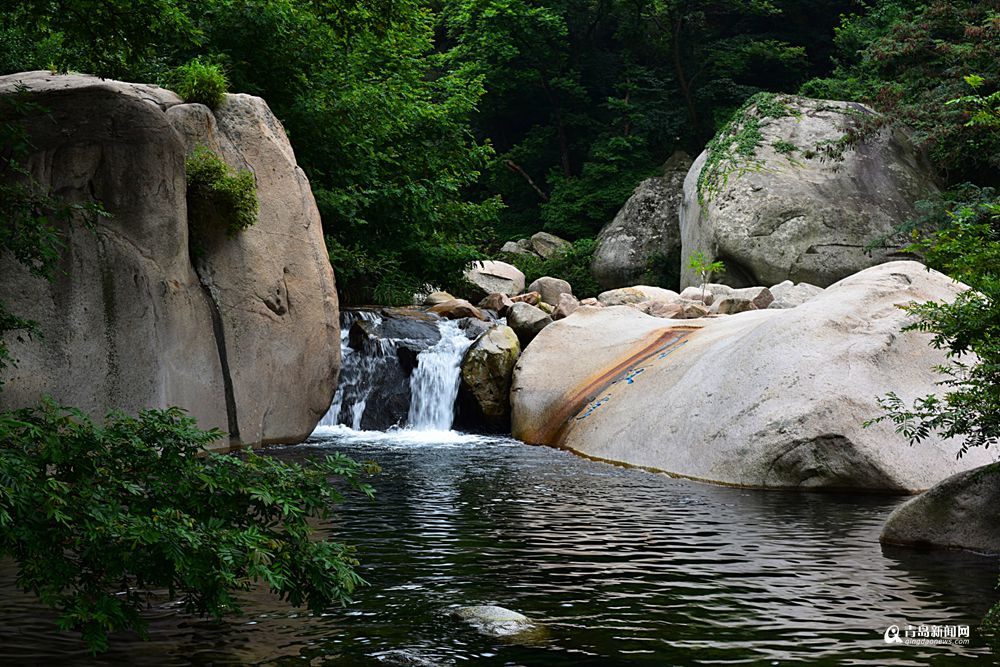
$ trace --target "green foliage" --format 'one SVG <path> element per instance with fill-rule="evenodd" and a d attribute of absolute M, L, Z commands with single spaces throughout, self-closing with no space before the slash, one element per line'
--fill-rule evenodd
<path fill-rule="evenodd" d="M 253 173 L 247 170 L 235 172 L 218 156 L 205 146 L 197 146 L 185 162 L 189 209 L 189 218 L 197 229 L 205 230 L 208 225 L 222 223 L 228 236 L 232 237 L 256 223 L 259 209 L 256 191 L 256 183 Z"/>
<path fill-rule="evenodd" d="M 706 291 L 706 285 L 714 274 L 721 274 L 726 270 L 723 261 L 710 261 L 700 250 L 690 254 L 688 268 L 698 273 L 702 288 L 702 301 L 705 301 Z"/>
<path fill-rule="evenodd" d="M 785 140 L 778 140 L 772 143 L 772 148 L 777 152 L 781 154 L 790 156 L 800 149 L 794 144 Z"/>
<path fill-rule="evenodd" d="M 357 563 L 351 548 L 329 541 L 314 541 L 311 520 L 328 518 L 331 507 L 343 497 L 335 481 L 371 496 L 373 490 L 359 480 L 366 467 L 337 453 L 304 467 L 249 453 L 241 456 L 206 453 L 204 448 L 223 435 L 218 431 L 202 431 L 178 409 L 143 411 L 138 418 L 110 414 L 104 426 L 97 425 L 79 412 L 46 403 L 39 408 L 0 414 L 0 556 L 18 560 L 18 586 L 60 612 L 59 626 L 80 631 L 94 653 L 107 648 L 108 633 L 127 629 L 144 633 L 140 612 L 159 589 L 182 601 L 186 611 L 216 617 L 239 612 L 239 599 L 233 592 L 248 590 L 261 581 L 288 603 L 320 613 L 333 604 L 345 604 L 356 587 L 364 583 L 353 568 Z"/>
<path fill-rule="evenodd" d="M 997 3 L 972 0 L 872 0 L 865 3 L 865 12 L 845 16 L 837 35 L 837 66 L 832 76 L 811 81 L 802 88 L 802 94 L 831 99 L 851 99 L 867 102 L 886 115 L 888 122 L 909 128 L 916 143 L 924 148 L 949 183 L 971 181 L 994 186 L 1000 181 L 1000 134 L 981 124 L 967 124 L 971 112 L 965 104 L 945 104 L 968 93 L 966 75 L 973 71 L 979 76 L 978 85 L 987 90 L 1000 88 L 1000 23 L 996 19 Z"/>
<path fill-rule="evenodd" d="M 979 126 L 1000 127 L 1000 90 L 988 95 L 981 93 L 985 83 L 984 77 L 976 75 L 967 75 L 964 80 L 972 88 L 973 94 L 950 100 L 945 104 L 950 105 L 960 104 L 970 109 L 971 117 L 966 126 Z"/>
<path fill-rule="evenodd" d="M 214 109 L 221 105 L 225 99 L 228 85 L 227 79 L 220 65 L 207 63 L 197 58 L 176 68 L 168 75 L 167 80 L 172 90 L 187 102 L 192 103 L 200 103 Z"/>
<path fill-rule="evenodd" d="M 548 276 L 566 280 L 572 286 L 574 294 L 579 298 L 595 297 L 601 290 L 591 275 L 590 266 L 597 243 L 594 239 L 580 239 L 565 247 L 559 249 L 547 260 L 533 255 L 519 254 L 506 254 L 503 259 L 514 265 L 525 274 L 526 283 L 530 283 L 541 277 Z"/>
<path fill-rule="evenodd" d="M 697 187 L 700 203 L 704 203 L 728 183 L 730 177 L 761 170 L 764 165 L 756 156 L 757 150 L 763 141 L 762 126 L 769 119 L 785 117 L 791 113 L 788 107 L 777 95 L 770 93 L 759 93 L 749 99 L 735 112 L 730 120 L 707 145 L 708 157 L 699 175 Z"/>
<path fill-rule="evenodd" d="M 950 362 L 936 369 L 945 377 L 939 384 L 946 389 L 944 396 L 929 395 L 916 400 L 910 408 L 895 394 L 890 394 L 880 402 L 886 413 L 872 421 L 892 420 L 898 431 L 914 443 L 926 440 L 933 432 L 945 437 L 965 437 L 959 455 L 972 447 L 996 445 L 1000 440 L 1000 199 L 973 207 L 969 206 L 953 211 L 948 227 L 917 242 L 917 249 L 925 253 L 928 263 L 970 286 L 951 303 L 928 302 L 905 307 L 916 320 L 905 329 L 932 333 L 931 344 L 936 348 L 945 350 Z"/>

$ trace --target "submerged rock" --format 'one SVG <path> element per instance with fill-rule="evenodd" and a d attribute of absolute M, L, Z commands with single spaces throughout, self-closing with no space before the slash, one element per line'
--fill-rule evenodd
<path fill-rule="evenodd" d="M 937 484 L 924 493 L 900 506 L 889 516 L 879 540 L 885 544 L 965 549 L 983 553 L 1000 554 L 1000 464 L 995 463 L 984 467 L 959 473 Z"/>
<path fill-rule="evenodd" d="M 533 631 L 538 627 L 526 616 L 517 612 L 498 606 L 484 605 L 459 607 L 451 612 L 459 619 L 467 622 L 480 632 L 493 637 L 505 637 Z"/>
<path fill-rule="evenodd" d="M 694 479 L 749 487 L 876 490 L 909 493 L 928 488 L 946 476 L 992 461 L 988 452 L 972 451 L 959 461 L 954 458 L 959 443 L 932 438 L 913 449 L 886 423 L 864 428 L 862 423 L 882 413 L 876 398 L 894 390 L 905 402 L 938 390 L 935 366 L 944 362 L 943 353 L 930 347 L 928 334 L 901 331 L 909 317 L 897 307 L 910 301 L 951 300 L 963 287 L 916 262 L 894 262 L 859 272 L 792 310 L 755 310 L 736 316 L 680 321 L 652 318 L 630 307 L 584 308 L 542 330 L 517 362 L 511 393 L 513 436 L 528 443 L 558 445 L 598 458 L 652 468 Z"/>

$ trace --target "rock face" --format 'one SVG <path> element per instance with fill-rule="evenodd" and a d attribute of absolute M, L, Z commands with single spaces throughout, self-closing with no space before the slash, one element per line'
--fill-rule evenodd
<path fill-rule="evenodd" d="M 889 517 L 880 538 L 882 543 L 912 546 L 925 546 L 966 549 L 988 554 L 1000 554 L 1000 463 L 959 473 L 937 484 L 924 493 L 897 508 Z"/>
<path fill-rule="evenodd" d="M 692 162 L 687 154 L 679 152 L 672 156 L 665 167 L 663 176 L 650 178 L 640 183 L 613 221 L 604 227 L 599 233 L 590 272 L 602 290 L 608 290 L 631 285 L 644 281 L 652 263 L 658 260 L 674 269 L 666 277 L 666 285 L 676 288 L 679 282 L 679 269 L 681 261 L 681 240 L 679 224 L 679 209 L 683 196 L 684 181 Z"/>
<path fill-rule="evenodd" d="M 33 404 L 44 394 L 99 415 L 117 407 L 133 414 L 142 408 L 176 405 L 188 410 L 202 426 L 228 430 L 232 446 L 303 440 L 330 405 L 339 367 L 338 310 L 335 287 L 312 194 L 282 129 L 262 99 L 232 94 L 214 114 L 202 105 L 184 103 L 171 92 L 152 86 L 105 81 L 92 77 L 34 72 L 0 77 L 0 95 L 12 94 L 19 82 L 28 87 L 30 98 L 49 111 L 24 121 L 34 146 L 26 165 L 42 184 L 69 201 L 100 200 L 113 217 L 98 221 L 95 234 L 74 225 L 68 228 L 61 272 L 53 284 L 31 277 L 7 255 L 0 260 L 4 277 L 0 298 L 19 314 L 39 321 L 46 341 L 12 347 L 20 363 L 0 396 L 3 407 Z M 204 143 L 233 167 L 254 172 L 260 209 L 258 222 L 232 239 L 208 229 L 193 239 L 198 255 L 189 252 L 184 159 L 195 143 Z"/>
<path fill-rule="evenodd" d="M 868 255 L 863 250 L 873 239 L 891 235 L 895 226 L 915 216 L 915 203 L 936 192 L 934 175 L 902 131 L 885 128 L 873 132 L 864 126 L 875 117 L 872 111 L 858 104 L 779 96 L 774 105 L 784 117 L 768 117 L 754 106 L 743 119 L 737 119 L 737 128 L 757 122 L 762 136 L 754 155 L 747 158 L 725 142 L 697 158 L 685 181 L 680 220 L 683 258 L 697 251 L 726 263 L 725 282 L 736 287 L 777 284 L 787 279 L 825 287 L 860 270 L 899 256 L 892 251 L 877 250 Z M 696 285 L 697 275 L 686 267 L 682 270 L 681 286 Z"/>
<path fill-rule="evenodd" d="M 527 443 L 560 445 L 590 456 L 651 468 L 694 479 L 749 487 L 871 490 L 909 492 L 925 489 L 947 476 L 992 460 L 985 452 L 973 452 L 956 462 L 956 443 L 931 440 L 913 449 L 885 423 L 865 429 L 862 422 L 881 413 L 875 399 L 893 390 L 907 401 L 939 390 L 932 367 L 943 362 L 943 355 L 929 346 L 926 334 L 900 332 L 907 316 L 895 306 L 912 301 L 953 299 L 961 287 L 915 262 L 893 262 L 860 272 L 792 310 L 763 309 L 725 317 L 678 321 L 651 318 L 630 307 L 584 308 L 544 329 L 518 360 L 512 390 L 512 432 Z"/>
<path fill-rule="evenodd" d="M 516 333 L 509 327 L 498 324 L 479 337 L 467 351 L 461 365 L 460 401 L 463 408 L 468 407 L 464 412 L 472 412 L 467 416 L 463 415 L 463 422 L 471 422 L 491 431 L 506 431 L 510 422 L 510 404 L 509 395 L 513 370 L 522 350 Z"/>
<path fill-rule="evenodd" d="M 511 296 L 519 294 L 524 290 L 525 282 L 525 276 L 520 270 L 513 266 L 504 262 L 490 260 L 478 262 L 464 274 L 470 286 L 472 300 L 478 301 L 494 293 L 499 293 Z"/>

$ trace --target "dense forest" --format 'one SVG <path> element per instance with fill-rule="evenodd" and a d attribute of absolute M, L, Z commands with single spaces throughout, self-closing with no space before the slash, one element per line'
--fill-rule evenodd
<path fill-rule="evenodd" d="M 585 266 L 595 235 L 612 217 L 641 179 L 654 174 L 675 150 L 696 155 L 736 108 L 758 91 L 797 92 L 816 97 L 864 101 L 886 113 L 886 122 L 906 125 L 933 159 L 943 182 L 965 198 L 982 196 L 969 186 L 995 186 L 1000 139 L 986 127 L 967 127 L 968 109 L 945 103 L 969 92 L 963 77 L 974 73 L 990 91 L 999 79 L 997 2 L 892 0 L 757 0 L 750 2 L 703 0 L 414 0 L 376 2 L 264 0 L 38 1 L 17 3 L 0 34 L 0 74 L 42 68 L 174 86 L 191 61 L 222 69 L 231 91 L 263 96 L 284 123 L 317 197 L 342 295 L 349 302 L 401 302 L 426 283 L 449 287 L 469 260 L 495 254 L 503 242 L 544 230 L 576 242 L 569 261 Z"/>

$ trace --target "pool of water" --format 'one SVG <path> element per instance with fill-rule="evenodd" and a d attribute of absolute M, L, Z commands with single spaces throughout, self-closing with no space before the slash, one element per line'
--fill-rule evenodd
<path fill-rule="evenodd" d="M 383 665 L 388 651 L 404 651 L 437 665 L 906 665 L 994 664 L 996 658 L 977 636 L 977 624 L 996 598 L 997 560 L 970 554 L 882 548 L 877 539 L 883 520 L 902 499 L 895 497 L 767 492 L 715 487 L 590 461 L 556 450 L 525 446 L 506 439 L 434 434 L 361 434 L 334 428 L 299 446 L 268 449 L 275 457 L 298 461 L 331 449 L 381 464 L 384 472 L 373 479 L 378 500 L 352 499 L 324 531 L 358 547 L 369 587 L 359 592 L 353 605 L 316 617 L 288 609 L 260 590 L 246 596 L 246 615 L 221 624 L 185 617 L 168 603 L 150 611 L 151 637 L 147 643 L 127 635 L 115 637 L 111 653 L 90 659 L 76 638 L 56 632 L 51 615 L 14 587 L 12 565 L 0 567 L 0 665 Z M 527 643 L 484 636 L 444 613 L 451 605 L 496 604 L 516 610 L 545 625 L 546 634 Z M 884 643 L 883 632 L 892 625 L 973 625 L 969 647 L 919 647 Z"/>

